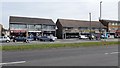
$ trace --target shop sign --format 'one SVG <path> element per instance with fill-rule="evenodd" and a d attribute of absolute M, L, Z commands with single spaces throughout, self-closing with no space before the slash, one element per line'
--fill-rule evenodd
<path fill-rule="evenodd" d="M 21 33 L 19 32 L 24 33 L 27 31 L 25 30 L 11 30 L 11 33 Z"/>

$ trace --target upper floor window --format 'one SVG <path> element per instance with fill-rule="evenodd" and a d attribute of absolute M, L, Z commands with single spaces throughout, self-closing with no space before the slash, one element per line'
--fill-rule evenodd
<path fill-rule="evenodd" d="M 25 24 L 10 24 L 10 29 L 26 29 L 27 28 Z"/>
<path fill-rule="evenodd" d="M 83 30 L 85 29 L 88 29 L 88 27 L 80 27 L 78 28 Z"/>
<path fill-rule="evenodd" d="M 111 21 L 110 23 L 109 21 L 109 25 L 112 25 Z"/>
<path fill-rule="evenodd" d="M 34 30 L 35 29 L 35 25 L 27 25 L 27 28 L 30 30 Z"/>
<path fill-rule="evenodd" d="M 94 30 L 97 28 L 93 27 L 91 28 Z"/>
<path fill-rule="evenodd" d="M 47 25 L 42 25 L 42 29 L 47 29 Z"/>
<path fill-rule="evenodd" d="M 73 29 L 73 27 L 69 27 L 66 29 Z"/>
<path fill-rule="evenodd" d="M 115 23 L 112 23 L 112 25 L 115 25 Z"/>
<path fill-rule="evenodd" d="M 55 27 L 56 26 L 53 25 L 49 26 L 49 29 L 55 29 Z"/>
<path fill-rule="evenodd" d="M 64 27 L 65 30 L 69 30 L 74 28 L 73 27 Z"/>
<path fill-rule="evenodd" d="M 42 25 L 42 29 L 52 30 L 55 29 L 55 25 Z"/>
<path fill-rule="evenodd" d="M 118 25 L 118 23 L 115 23 L 115 25 Z"/>
<path fill-rule="evenodd" d="M 41 30 L 42 26 L 40 25 L 35 25 L 35 30 Z"/>

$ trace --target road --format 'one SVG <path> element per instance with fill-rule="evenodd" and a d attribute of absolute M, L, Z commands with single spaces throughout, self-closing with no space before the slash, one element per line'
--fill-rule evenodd
<path fill-rule="evenodd" d="M 49 49 L 35 50 L 19 51 L 3 51 L 2 54 L 2 62 L 1 64 L 5 66 L 118 66 L 118 46 L 116 45 L 112 45 L 114 46 L 107 46 L 109 47 L 103 46 L 86 47 L 72 48 L 69 47 L 65 48 L 55 48 Z"/>

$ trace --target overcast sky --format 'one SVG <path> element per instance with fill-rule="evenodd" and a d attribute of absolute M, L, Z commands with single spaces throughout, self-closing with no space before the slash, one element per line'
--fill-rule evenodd
<path fill-rule="evenodd" d="M 2 0 L 0 6 L 0 11 L 2 11 L 2 13 L 0 13 L 0 15 L 3 15 L 1 16 L 0 17 L 0 23 L 2 23 L 5 28 L 8 28 L 9 26 L 9 16 L 22 16 L 29 17 L 46 18 L 53 19 L 53 20 L 55 23 L 58 18 L 67 19 L 85 20 L 89 20 L 89 12 L 93 13 L 92 14 L 92 20 L 97 21 L 98 21 L 99 17 L 99 12 L 100 2 L 101 0 L 8 0 L 10 1 L 6 0 Z M 102 19 L 114 20 L 118 20 L 118 4 L 119 0 L 102 0 L 102 15 Z"/>

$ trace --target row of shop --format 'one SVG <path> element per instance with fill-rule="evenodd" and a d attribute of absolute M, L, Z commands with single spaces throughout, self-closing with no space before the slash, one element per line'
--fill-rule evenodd
<path fill-rule="evenodd" d="M 25 37 L 30 36 L 47 36 L 52 35 L 58 37 L 59 39 L 72 38 L 78 38 L 81 34 L 85 34 L 87 35 L 92 34 L 96 35 L 99 34 L 103 34 L 107 33 L 111 36 L 110 37 L 114 36 L 115 37 L 120 35 L 119 29 L 120 25 L 113 25 L 113 23 L 117 23 L 118 24 L 120 23 L 119 21 L 107 20 L 93 21 L 89 22 L 89 21 L 78 20 L 62 19 L 58 19 L 56 23 L 56 24 L 51 20 L 53 19 L 46 19 L 38 18 L 22 17 L 10 16 L 9 24 L 10 28 L 9 27 L 10 32 L 10 36 L 21 36 Z M 112 31 L 114 30 L 114 32 L 110 32 Z M 112 25 L 113 27 L 110 26 Z"/>
<path fill-rule="evenodd" d="M 31 37 L 36 36 L 46 36 L 51 35 L 55 36 L 55 31 L 32 31 L 20 30 L 11 30 L 10 33 L 11 36 L 19 37 L 18 36 L 24 37 L 31 36 Z"/>
<path fill-rule="evenodd" d="M 10 16 L 9 23 L 10 32 L 10 36 L 19 37 L 17 36 L 26 37 L 31 36 L 29 37 L 43 36 L 53 35 L 54 37 L 56 35 L 55 24 L 51 19 L 47 19 L 37 18 L 24 17 Z"/>

